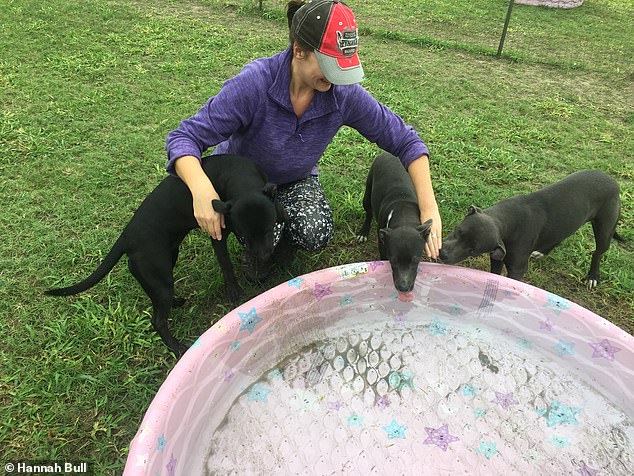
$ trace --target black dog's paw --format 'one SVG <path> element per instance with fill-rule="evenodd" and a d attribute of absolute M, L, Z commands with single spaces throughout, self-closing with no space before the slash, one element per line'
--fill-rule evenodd
<path fill-rule="evenodd" d="M 185 304 L 186 300 L 184 298 L 174 297 L 172 303 L 172 307 L 177 308 L 181 307 Z"/>
<path fill-rule="evenodd" d="M 367 232 L 366 234 L 362 234 L 362 232 L 359 232 L 356 237 L 357 242 L 359 243 L 363 243 L 367 242 L 368 238 Z"/>
<path fill-rule="evenodd" d="M 186 353 L 189 348 L 190 347 L 182 343 L 178 343 L 175 347 L 170 349 L 174 354 L 177 360 L 178 360 Z"/>
<path fill-rule="evenodd" d="M 239 302 L 241 295 L 242 297 L 243 292 L 242 288 L 239 286 L 226 286 L 226 288 L 225 292 L 226 296 L 232 303 L 236 303 Z"/>
<path fill-rule="evenodd" d="M 586 286 L 588 290 L 592 290 L 596 289 L 597 286 L 599 281 L 598 277 L 588 274 L 588 275 L 585 280 L 586 282 Z"/>

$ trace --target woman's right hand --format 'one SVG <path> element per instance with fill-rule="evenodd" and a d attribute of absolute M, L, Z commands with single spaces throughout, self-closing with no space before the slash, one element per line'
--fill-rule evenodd
<path fill-rule="evenodd" d="M 177 174 L 185 183 L 190 190 L 193 200 L 193 204 L 194 216 L 200 228 L 207 233 L 214 239 L 218 240 L 222 239 L 222 230 L 225 226 L 224 215 L 217 212 L 212 208 L 212 200 L 221 200 L 208 177 L 204 172 L 198 159 L 193 156 L 183 156 L 176 160 L 175 165 L 175 170 Z"/>
<path fill-rule="evenodd" d="M 194 216 L 200 228 L 211 236 L 212 239 L 218 240 L 222 239 L 222 231 L 225 227 L 224 215 L 215 211 L 212 205 L 212 200 L 220 200 L 220 198 L 210 182 L 208 187 L 201 186 L 192 191 Z"/>

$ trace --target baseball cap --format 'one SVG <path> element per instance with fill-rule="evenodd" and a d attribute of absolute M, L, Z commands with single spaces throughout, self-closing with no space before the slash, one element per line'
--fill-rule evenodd
<path fill-rule="evenodd" d="M 336 85 L 348 85 L 361 82 L 364 78 L 364 72 L 358 57 L 358 32 L 355 18 L 350 8 L 341 1 L 331 0 L 310 0 L 297 10 L 292 20 L 292 27 L 296 37 L 300 39 L 306 44 L 313 48 L 322 72 L 328 81 Z"/>

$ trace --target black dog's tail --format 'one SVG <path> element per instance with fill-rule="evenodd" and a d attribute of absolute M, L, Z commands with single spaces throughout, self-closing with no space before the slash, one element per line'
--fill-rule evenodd
<path fill-rule="evenodd" d="M 615 229 L 613 236 L 614 239 L 622 243 L 626 242 L 626 240 L 616 232 L 616 230 Z"/>
<path fill-rule="evenodd" d="M 108 273 L 116 264 L 125 252 L 123 241 L 123 237 L 120 237 L 94 272 L 84 280 L 71 286 L 62 288 L 55 288 L 45 291 L 45 294 L 56 296 L 68 296 L 82 292 L 92 287 L 105 277 Z"/>

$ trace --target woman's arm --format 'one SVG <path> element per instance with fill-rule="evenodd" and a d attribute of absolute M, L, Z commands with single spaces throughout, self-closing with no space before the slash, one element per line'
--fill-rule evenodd
<path fill-rule="evenodd" d="M 214 239 L 220 240 L 222 237 L 222 230 L 225 226 L 224 219 L 224 215 L 216 212 L 211 205 L 212 200 L 219 200 L 220 198 L 208 177 L 204 172 L 198 158 L 194 156 L 184 156 L 177 159 L 174 164 L 176 173 L 185 183 L 191 192 L 193 200 L 194 215 L 200 228 L 207 233 Z"/>
<path fill-rule="evenodd" d="M 166 142 L 168 157 L 167 171 L 180 177 L 190 190 L 193 200 L 194 215 L 200 228 L 219 241 L 222 237 L 222 229 L 225 225 L 223 215 L 216 212 L 212 207 L 212 200 L 220 198 L 212 183 L 203 171 L 200 161 L 203 153 L 208 147 L 213 146 L 227 139 L 239 128 L 249 124 L 258 106 L 260 90 L 252 85 L 263 83 L 254 79 L 256 75 L 249 64 L 239 75 L 225 82 L 218 94 L 210 99 L 195 115 L 182 121 L 178 128 L 169 133 Z"/>
<path fill-rule="evenodd" d="M 440 250 L 442 246 L 442 222 L 432 186 L 428 155 L 424 155 L 410 163 L 408 168 L 408 172 L 414 185 L 418 201 L 421 217 L 421 224 L 431 218 L 432 220 L 431 232 L 426 243 L 425 250 L 427 256 L 433 259 L 438 259 Z"/>

